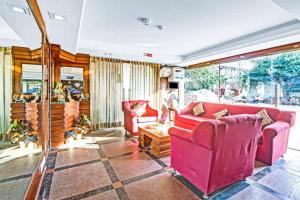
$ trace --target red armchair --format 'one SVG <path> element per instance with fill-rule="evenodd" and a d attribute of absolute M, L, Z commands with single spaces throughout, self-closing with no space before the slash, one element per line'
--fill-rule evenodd
<path fill-rule="evenodd" d="M 241 180 L 252 174 L 254 168 L 258 137 L 261 133 L 261 118 L 255 115 L 242 114 L 233 116 L 224 117 L 220 120 L 211 120 L 200 122 L 195 129 L 191 130 L 178 127 L 173 127 L 168 130 L 171 137 L 171 167 L 175 169 L 195 186 L 207 195 L 217 190 Z"/>
<path fill-rule="evenodd" d="M 202 102 L 205 111 L 206 112 L 199 116 L 194 116 L 192 113 L 192 109 L 198 102 L 191 103 L 185 108 L 178 113 L 176 113 L 175 120 L 175 125 L 183 128 L 192 130 L 196 126 L 202 121 L 213 120 L 215 119 L 214 113 L 226 108 L 231 115 L 244 114 L 254 114 L 258 113 L 262 108 L 266 109 L 268 114 L 274 121 L 274 123 L 267 126 L 262 129 L 262 136 L 261 141 L 258 146 L 256 159 L 266 164 L 271 165 L 277 161 L 284 153 L 286 153 L 290 129 L 295 123 L 296 116 L 295 112 L 289 111 L 285 111 L 275 108 L 263 107 L 251 105 L 225 104 L 220 103 Z"/>
<path fill-rule="evenodd" d="M 156 122 L 158 119 L 158 111 L 154 109 L 149 106 L 149 101 L 145 100 L 131 100 L 129 101 L 123 101 L 122 104 L 122 109 L 124 113 L 124 127 L 126 131 L 134 135 L 138 135 L 138 125 L 141 124 L 145 123 Z M 146 104 L 146 109 L 145 113 L 141 116 L 138 116 L 134 110 L 133 111 L 133 106 L 137 104 Z"/>

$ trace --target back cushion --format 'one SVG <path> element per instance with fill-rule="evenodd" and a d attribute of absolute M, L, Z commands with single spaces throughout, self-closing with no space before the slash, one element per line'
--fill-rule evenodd
<path fill-rule="evenodd" d="M 245 114 L 256 114 L 261 110 L 265 108 L 266 109 L 269 116 L 275 121 L 280 111 L 278 109 L 274 108 L 262 107 L 255 105 L 245 105 L 229 104 L 215 103 L 207 102 L 203 102 L 203 105 L 205 112 L 203 115 L 203 117 L 211 118 L 215 118 L 215 116 L 213 114 L 223 109 L 227 108 L 230 114 L 230 115 Z"/>

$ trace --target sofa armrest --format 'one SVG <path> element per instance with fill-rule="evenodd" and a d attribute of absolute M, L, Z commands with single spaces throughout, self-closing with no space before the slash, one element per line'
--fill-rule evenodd
<path fill-rule="evenodd" d="M 192 131 L 187 129 L 185 129 L 178 127 L 170 127 L 168 131 L 169 135 L 178 137 L 182 139 L 186 140 L 190 142 L 193 142 L 191 138 L 192 136 Z"/>
<path fill-rule="evenodd" d="M 285 131 L 285 130 L 290 128 L 290 126 L 288 122 L 284 121 L 276 121 L 276 122 L 271 124 L 267 126 L 263 129 L 263 138 L 267 138 L 271 139 L 278 135 L 279 134 Z"/>
<path fill-rule="evenodd" d="M 294 126 L 296 118 L 296 113 L 291 111 L 280 111 L 280 112 L 277 117 L 276 121 L 284 121 L 288 123 L 290 127 Z"/>
<path fill-rule="evenodd" d="M 158 110 L 157 110 L 153 108 L 148 104 L 147 103 L 146 110 L 147 116 L 156 116 L 157 117 L 159 115 Z"/>
<path fill-rule="evenodd" d="M 137 113 L 135 111 L 127 109 L 128 108 L 124 108 L 123 111 L 125 115 L 128 115 L 132 117 L 137 117 Z"/>

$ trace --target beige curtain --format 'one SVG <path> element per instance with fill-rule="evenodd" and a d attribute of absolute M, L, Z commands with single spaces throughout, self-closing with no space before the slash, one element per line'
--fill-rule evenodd
<path fill-rule="evenodd" d="M 123 65 L 121 61 L 98 58 L 92 57 L 90 64 L 90 94 L 91 116 L 91 120 L 93 128 L 96 129 L 102 127 L 114 127 L 121 126 L 123 119 L 122 111 L 121 107 L 122 97 L 122 79 L 123 75 L 122 66 Z"/>
<path fill-rule="evenodd" d="M 6 48 L 0 47 L 0 134 L 4 134 L 4 137 L 10 123 L 10 106 L 12 94 L 12 72 L 13 68 L 12 61 L 11 49 L 10 48 Z"/>
<path fill-rule="evenodd" d="M 91 116 L 91 120 L 93 128 L 96 129 L 104 127 L 115 127 L 123 125 L 123 116 L 121 104 L 122 100 L 146 99 L 150 101 L 154 107 L 158 107 L 159 73 L 160 65 L 138 62 L 128 62 L 119 60 L 91 57 L 90 68 L 90 94 Z"/>
<path fill-rule="evenodd" d="M 160 65 L 156 64 L 147 63 L 141 62 L 130 62 L 130 75 L 129 82 L 128 95 L 127 99 L 132 100 L 142 99 L 149 100 L 152 105 L 152 106 L 157 108 L 159 104 L 159 75 Z"/>

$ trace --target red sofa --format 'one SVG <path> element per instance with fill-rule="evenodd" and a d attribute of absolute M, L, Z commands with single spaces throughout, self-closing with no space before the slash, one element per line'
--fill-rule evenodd
<path fill-rule="evenodd" d="M 257 150 L 258 138 L 261 132 L 262 120 L 259 116 L 244 114 L 224 117 L 220 120 L 209 120 L 201 122 L 192 130 L 185 129 L 178 127 L 173 127 L 168 130 L 171 137 L 171 167 L 179 172 L 195 186 L 207 195 L 217 190 L 233 183 L 244 179 L 252 174 L 254 168 L 256 151 Z"/>
<path fill-rule="evenodd" d="M 123 101 L 122 104 L 122 109 L 124 113 L 124 127 L 126 131 L 134 135 L 138 135 L 138 125 L 142 123 L 156 122 L 158 119 L 158 111 L 154 109 L 149 106 L 149 101 L 145 100 L 132 100 L 128 101 Z M 134 105 L 136 105 L 137 104 L 146 104 L 146 111 L 143 115 L 139 117 L 135 112 L 136 111 L 132 110 Z"/>
<path fill-rule="evenodd" d="M 294 125 L 296 116 L 295 112 L 287 111 L 283 111 L 276 108 L 261 107 L 257 106 L 247 105 L 242 105 L 222 104 L 218 103 L 202 102 L 205 113 L 199 116 L 194 116 L 192 113 L 192 109 L 198 102 L 192 102 L 187 107 L 175 114 L 175 126 L 177 126 L 188 129 L 192 129 L 196 127 L 200 122 L 215 119 L 214 113 L 226 108 L 229 111 L 230 115 L 245 114 L 254 114 L 258 113 L 261 109 L 265 108 L 269 116 L 273 119 L 274 123 L 267 126 L 263 128 L 262 137 L 260 142 L 258 146 L 257 152 L 256 159 L 266 164 L 271 165 L 279 159 L 286 151 L 287 147 L 290 128 Z"/>

